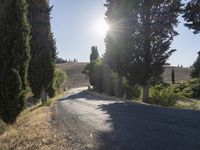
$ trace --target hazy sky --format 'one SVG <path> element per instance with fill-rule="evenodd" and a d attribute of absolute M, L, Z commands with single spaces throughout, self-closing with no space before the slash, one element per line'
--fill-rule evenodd
<path fill-rule="evenodd" d="M 57 47 L 59 52 L 58 56 L 67 59 L 72 59 L 76 58 L 80 61 L 89 61 L 90 50 L 91 46 L 96 45 L 98 48 L 101 55 L 105 52 L 104 39 L 104 35 L 99 33 L 97 26 L 98 23 L 101 23 L 105 16 L 104 15 L 106 9 L 103 5 L 106 0 L 50 0 L 53 6 L 52 17 L 52 29 L 54 33 L 55 39 L 56 37 Z M 178 65 L 189 66 L 193 63 L 197 56 L 197 53 L 200 49 L 200 34 L 194 35 L 191 30 L 189 30 L 180 23 L 177 29 L 179 35 L 175 39 L 172 45 L 172 48 L 177 50 L 171 57 L 169 61 L 170 65 Z"/>

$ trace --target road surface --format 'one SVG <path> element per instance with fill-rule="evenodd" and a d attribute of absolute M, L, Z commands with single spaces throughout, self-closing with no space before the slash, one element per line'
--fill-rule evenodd
<path fill-rule="evenodd" d="M 55 116 L 59 129 L 70 142 L 71 149 L 78 150 L 126 150 L 200 150 L 200 111 L 184 110 L 180 110 L 169 108 L 159 107 L 130 102 L 116 101 L 99 96 L 92 95 L 86 92 L 84 88 L 72 89 L 68 94 L 55 104 L 54 111 L 55 109 Z"/>

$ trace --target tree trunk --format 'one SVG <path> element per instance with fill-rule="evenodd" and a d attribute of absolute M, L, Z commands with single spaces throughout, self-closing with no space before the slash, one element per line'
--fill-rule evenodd
<path fill-rule="evenodd" d="M 148 85 L 144 85 L 143 88 L 143 101 L 144 103 L 148 103 L 149 101 L 149 86 Z"/>
<path fill-rule="evenodd" d="M 47 95 L 46 90 L 43 86 L 41 92 L 41 101 L 43 106 L 46 104 L 47 100 Z"/>
<path fill-rule="evenodd" d="M 122 81 L 123 77 L 118 75 L 117 84 L 117 96 L 118 98 L 122 98 Z"/>

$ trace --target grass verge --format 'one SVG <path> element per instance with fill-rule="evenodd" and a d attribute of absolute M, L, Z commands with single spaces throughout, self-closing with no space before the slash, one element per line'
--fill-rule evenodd
<path fill-rule="evenodd" d="M 17 150 L 38 149 L 44 150 L 53 149 L 67 149 L 67 142 L 63 139 L 65 139 L 62 135 L 58 134 L 55 129 L 56 123 L 52 118 L 52 109 L 51 104 L 56 101 L 55 100 L 60 98 L 63 94 L 59 94 L 59 95 L 52 99 L 47 104 L 51 106 L 50 107 L 46 106 L 42 107 L 41 105 L 34 106 L 30 108 L 28 108 L 24 111 L 21 114 L 18 118 L 16 123 L 12 125 L 6 127 L 6 129 L 4 133 L 0 135 L 0 150 L 8 150 L 13 149 Z"/>
<path fill-rule="evenodd" d="M 200 110 L 200 100 L 190 99 L 184 99 L 186 100 L 181 100 L 177 101 L 177 103 L 175 105 L 176 108 L 186 109 L 199 110 Z"/>

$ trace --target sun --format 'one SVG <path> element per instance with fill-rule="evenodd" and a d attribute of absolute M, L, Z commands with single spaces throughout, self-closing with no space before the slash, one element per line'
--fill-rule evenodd
<path fill-rule="evenodd" d="M 99 35 L 104 36 L 106 35 L 110 28 L 108 24 L 105 20 L 106 19 L 100 19 L 96 21 L 94 27 L 95 32 Z"/>

